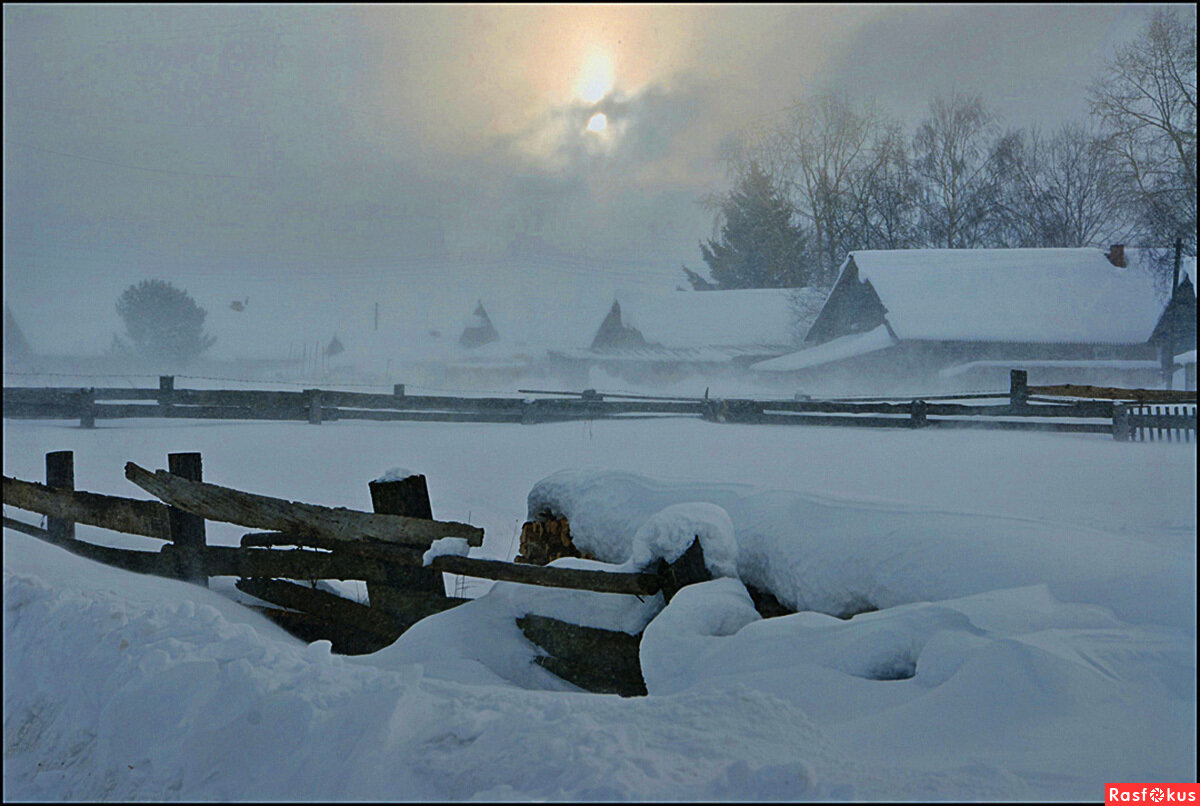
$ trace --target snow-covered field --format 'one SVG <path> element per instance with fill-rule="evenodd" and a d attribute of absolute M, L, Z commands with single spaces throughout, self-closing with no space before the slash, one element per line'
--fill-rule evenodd
<path fill-rule="evenodd" d="M 466 589 L 479 599 L 422 622 L 378 654 L 353 658 L 331 656 L 325 643 L 306 646 L 228 598 L 229 580 L 214 580 L 213 591 L 102 567 L 10 530 L 4 532 L 4 795 L 6 799 L 482 799 L 908 799 L 1099 799 L 1105 781 L 1195 780 L 1196 774 L 1196 453 L 1194 445 L 1122 443 L 1087 435 L 730 425 L 681 420 L 512 425 L 384 423 L 191 423 L 159 420 L 104 422 L 91 431 L 71 423 L 4 421 L 4 474 L 41 480 L 47 450 L 74 450 L 77 488 L 144 498 L 122 475 L 124 461 L 165 468 L 167 452 L 201 451 L 206 479 L 257 493 L 369 510 L 368 481 L 397 465 L 427 474 L 435 517 L 484 526 L 483 557 L 512 558 L 527 511 L 549 505 L 569 515 L 577 541 L 609 565 L 673 549 L 676 525 L 687 517 L 705 533 L 718 574 L 729 573 L 731 536 L 739 575 L 807 612 L 760 620 L 740 582 L 726 576 L 684 590 L 670 602 L 473 581 Z M 640 657 L 650 696 L 630 699 L 579 692 L 540 667 L 513 619 L 528 611 L 631 632 L 647 624 Z M 82 538 L 144 549 L 157 543 L 78 526 Z M 209 523 L 209 541 L 234 545 L 245 529 Z M 858 604 L 880 608 L 845 621 L 828 615 Z"/>

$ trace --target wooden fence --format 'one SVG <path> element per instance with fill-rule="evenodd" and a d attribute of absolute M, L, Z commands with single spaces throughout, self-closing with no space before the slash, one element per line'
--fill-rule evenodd
<path fill-rule="evenodd" d="M 168 470 L 149 471 L 131 462 L 125 466 L 125 478 L 160 500 L 139 500 L 75 490 L 72 452 L 46 453 L 46 484 L 3 476 L 3 504 L 46 516 L 44 527 L 4 515 L 2 525 L 61 547 L 75 554 L 130 571 L 180 579 L 207 586 L 210 576 L 234 576 L 236 588 L 267 603 L 253 607 L 304 640 L 330 639 L 336 652 L 347 654 L 369 653 L 389 644 L 419 620 L 469 600 L 447 596 L 442 573 L 598 592 L 671 596 L 684 585 L 707 578 L 699 543 L 675 563 L 660 562 L 651 572 L 629 573 L 560 568 L 451 555 L 436 556 L 426 563 L 423 556 L 437 537 L 462 537 L 471 546 L 482 545 L 483 530 L 468 524 L 433 520 L 424 475 L 370 483 L 374 513 L 327 507 L 273 498 L 204 482 L 200 453 L 168 454 Z M 638 637 L 530 616 L 517 622 L 529 638 L 549 653 L 538 663 L 589 690 L 626 694 L 645 693 L 635 657 Z M 160 551 L 119 549 L 77 539 L 74 524 L 82 524 L 165 541 Z M 237 547 L 208 545 L 205 534 L 207 519 L 265 530 L 246 533 Z M 359 580 L 366 583 L 368 601 L 361 603 L 315 587 L 318 580 Z"/>
<path fill-rule="evenodd" d="M 5 388 L 4 417 L 79 419 L 82 427 L 94 427 L 97 419 L 144 417 L 295 420 L 316 424 L 339 420 L 535 423 L 640 417 L 698 417 L 714 422 L 902 428 L 978 428 L 1106 434 L 1122 440 L 1146 433 L 1169 433 L 1190 441 L 1196 430 L 1196 393 L 1164 390 L 1122 389 L 1070 385 L 1028 386 L 1026 372 L 1013 369 L 1008 392 L 855 401 L 798 399 L 775 400 L 645 397 L 596 393 L 595 389 L 576 393 L 536 392 L 550 397 L 462 397 L 407 395 L 403 384 L 396 384 L 391 395 L 312 389 L 299 392 L 176 389 L 173 376 L 161 376 L 158 389 L 86 388 Z M 984 402 L 1005 397 L 1006 403 Z"/>

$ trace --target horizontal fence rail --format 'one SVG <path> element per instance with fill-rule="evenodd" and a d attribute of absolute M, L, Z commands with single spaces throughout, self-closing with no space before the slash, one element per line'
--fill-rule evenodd
<path fill-rule="evenodd" d="M 1009 391 L 922 397 L 814 400 L 798 394 L 795 399 L 775 400 L 691 398 L 600 393 L 593 389 L 576 392 L 521 390 L 553 397 L 469 397 L 409 395 L 401 383 L 389 394 L 313 389 L 298 391 L 212 390 L 176 389 L 173 376 L 161 376 L 158 389 L 12 387 L 4 389 L 4 417 L 78 419 L 83 427 L 93 427 L 96 420 L 148 417 L 296 421 L 318 424 L 346 420 L 528 424 L 605 419 L 692 417 L 724 423 L 902 428 L 976 428 L 1110 434 L 1117 439 L 1177 440 L 1191 441 L 1195 432 L 1196 392 L 1067 385 L 1029 386 L 1025 371 L 1013 370 Z M 1180 404 L 1170 409 L 1157 404 Z"/>

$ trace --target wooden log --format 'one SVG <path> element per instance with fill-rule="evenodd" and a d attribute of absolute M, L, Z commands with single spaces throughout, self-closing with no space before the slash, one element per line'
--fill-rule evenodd
<path fill-rule="evenodd" d="M 551 587 L 558 587 L 598 592 L 649 595 L 656 593 L 661 588 L 657 574 L 645 573 L 628 573 L 536 566 L 457 556 L 444 555 L 434 559 L 429 566 L 435 570 L 475 577 Z"/>
<path fill-rule="evenodd" d="M 173 578 L 176 574 L 176 560 L 165 550 L 171 548 L 168 544 L 161 553 L 111 548 L 75 539 L 54 538 L 48 531 L 3 515 L 3 526 L 43 540 L 64 549 L 73 554 L 129 571 Z"/>
<path fill-rule="evenodd" d="M 446 599 L 445 583 L 442 573 L 426 567 L 395 564 L 388 566 L 392 576 L 386 584 L 368 583 L 368 594 L 371 606 L 387 611 L 395 611 L 407 605 L 409 599 L 403 594 L 411 592 L 423 592 L 435 598 Z M 433 516 L 425 475 L 416 474 L 400 479 L 385 481 L 375 480 L 368 483 L 375 514 L 395 515 L 431 520 Z"/>
<path fill-rule="evenodd" d="M 793 614 L 797 611 L 781 603 L 771 592 L 746 584 L 745 586 L 759 614 L 764 618 L 769 618 Z"/>
<path fill-rule="evenodd" d="M 247 578 L 257 577 L 302 579 L 346 579 L 385 582 L 390 578 L 387 561 L 374 558 L 302 549 L 288 550 L 257 549 L 207 545 L 204 550 L 204 566 L 208 576 L 233 576 Z"/>
<path fill-rule="evenodd" d="M 268 602 L 315 615 L 325 620 L 346 625 L 362 631 L 389 643 L 395 640 L 401 633 L 393 619 L 371 607 L 334 594 L 291 582 L 262 578 L 247 578 L 238 580 L 235 584 L 239 590 Z"/>
<path fill-rule="evenodd" d="M 446 536 L 465 537 L 470 545 L 482 545 L 483 529 L 462 523 L 434 521 L 391 515 L 380 515 L 342 508 L 332 508 L 258 495 L 208 483 L 185 480 L 160 470 L 153 473 L 130 462 L 125 467 L 125 478 L 168 503 L 206 518 L 245 526 L 351 542 L 370 539 L 426 548 L 435 539 Z"/>
<path fill-rule="evenodd" d="M 534 658 L 535 662 L 565 680 L 587 691 L 625 696 L 644 696 L 647 692 L 640 666 L 639 652 L 641 636 L 617 631 L 586 627 L 534 614 L 528 614 L 516 620 L 527 639 L 550 654 Z"/>
<path fill-rule="evenodd" d="M 208 582 L 203 563 L 206 540 L 204 518 L 171 505 L 168 509 L 168 516 L 171 538 L 177 550 L 176 554 L 180 563 L 180 579 L 207 587 Z M 179 478 L 194 482 L 202 482 L 202 456 L 197 452 L 168 454 L 169 473 Z"/>
<path fill-rule="evenodd" d="M 298 611 L 258 605 L 246 605 L 247 607 L 260 613 L 294 636 L 307 643 L 328 639 L 331 643 L 331 651 L 336 654 L 347 655 L 361 655 L 375 652 L 391 643 L 349 625 L 324 619 L 312 614 Z"/>
<path fill-rule="evenodd" d="M 45 472 L 47 488 L 71 494 L 74 490 L 73 451 L 58 451 L 45 453 Z M 75 539 L 75 525 L 73 519 L 60 517 L 55 513 L 47 517 L 47 530 L 55 540 Z"/>
<path fill-rule="evenodd" d="M 519 553 L 513 562 L 537 565 L 544 565 L 562 557 L 583 557 L 593 560 L 577 550 L 570 536 L 570 527 L 567 518 L 528 521 L 523 525 L 519 545 Z"/>
<path fill-rule="evenodd" d="M 1029 387 L 1029 393 L 1046 396 L 1091 398 L 1134 401 L 1140 403 L 1197 403 L 1197 391 L 1146 389 L 1130 389 L 1084 385 L 1059 384 L 1055 385 Z"/>
<path fill-rule="evenodd" d="M 45 515 L 62 518 L 70 521 L 127 533 L 169 540 L 170 532 L 167 507 L 160 502 L 130 499 L 82 491 L 55 490 L 45 485 L 3 476 L 3 504 Z"/>
<path fill-rule="evenodd" d="M 686 551 L 672 563 L 667 563 L 665 559 L 660 559 L 658 563 L 657 575 L 660 581 L 660 586 L 665 601 L 669 603 L 675 594 L 685 586 L 713 579 L 705 564 L 702 546 L 697 536 Z"/>

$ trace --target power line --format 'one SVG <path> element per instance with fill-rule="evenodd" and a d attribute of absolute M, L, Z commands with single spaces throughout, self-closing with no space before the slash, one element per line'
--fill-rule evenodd
<path fill-rule="evenodd" d="M 4 139 L 3 144 L 20 147 L 68 158 L 91 162 L 116 167 L 153 173 L 190 177 L 246 180 L 247 177 L 238 176 L 177 171 L 168 169 L 153 168 L 109 161 L 80 155 L 67 153 L 19 142 Z"/>

